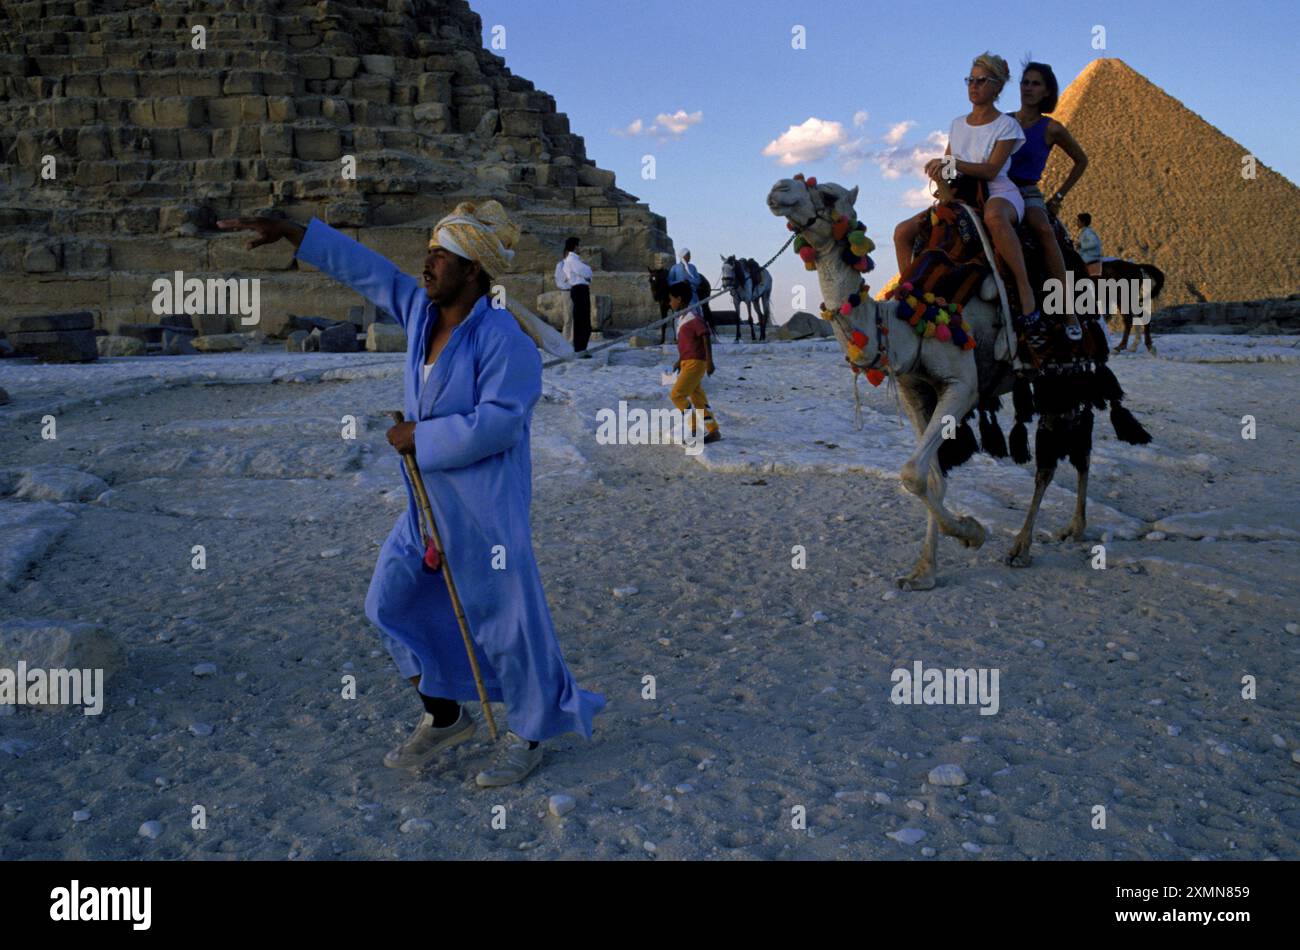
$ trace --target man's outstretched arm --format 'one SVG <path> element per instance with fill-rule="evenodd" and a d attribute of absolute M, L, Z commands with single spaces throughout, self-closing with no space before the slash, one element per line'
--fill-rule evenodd
<path fill-rule="evenodd" d="M 367 299 L 396 316 L 403 327 L 427 298 L 418 282 L 404 273 L 389 260 L 315 218 L 307 228 L 282 219 L 248 217 L 218 221 L 217 226 L 224 230 L 253 230 L 258 236 L 247 245 L 251 249 L 282 239 L 289 240 L 295 247 L 297 257 L 355 290 Z"/>

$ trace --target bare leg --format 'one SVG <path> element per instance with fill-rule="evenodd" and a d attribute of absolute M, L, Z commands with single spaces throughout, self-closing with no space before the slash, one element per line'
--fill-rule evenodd
<path fill-rule="evenodd" d="M 1014 206 L 1004 198 L 990 198 L 985 206 L 984 219 L 999 258 L 1006 262 L 1016 280 L 1022 312 L 1028 314 L 1036 308 L 1035 296 L 1029 283 L 1022 250 L 1015 230 L 1016 214 Z"/>
<path fill-rule="evenodd" d="M 1063 256 L 1050 222 L 1046 214 L 1042 209 L 1036 207 L 1026 209 L 1026 221 L 1033 229 L 1042 244 L 1045 261 L 1050 277 L 1058 282 L 1064 292 L 1065 282 L 1065 266 Z M 1068 327 L 1080 328 L 1077 317 L 1068 306 L 1062 315 Z"/>
<path fill-rule="evenodd" d="M 905 274 L 913 259 L 912 249 L 923 219 L 920 214 L 904 220 L 897 225 L 894 232 L 894 240 L 897 260 L 900 275 Z M 928 210 L 921 214 L 929 214 Z"/>

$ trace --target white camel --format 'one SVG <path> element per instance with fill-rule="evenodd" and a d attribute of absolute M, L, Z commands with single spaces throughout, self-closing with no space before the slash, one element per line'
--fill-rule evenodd
<path fill-rule="evenodd" d="M 955 515 L 943 505 L 946 486 L 944 468 L 963 462 L 974 449 L 974 437 L 963 421 L 983 398 L 990 401 L 1012 390 L 1017 380 L 1010 361 L 1016 345 L 1006 308 L 985 291 L 966 302 L 962 313 L 977 343 L 971 351 L 935 337 L 919 337 L 908 322 L 899 316 L 897 301 L 877 302 L 865 293 L 846 316 L 832 319 L 834 331 L 846 353 L 856 349 L 856 365 L 865 368 L 889 368 L 895 376 L 902 404 L 918 435 L 917 448 L 900 471 L 901 482 L 928 507 L 928 524 L 920 556 L 912 571 L 896 579 L 902 589 L 921 590 L 935 586 L 937 534 L 950 535 L 967 547 L 979 548 L 987 537 L 984 527 L 973 517 Z M 1119 439 L 1136 445 L 1150 441 L 1150 436 L 1122 404 L 1123 392 L 1104 362 L 1105 346 L 1093 375 L 1054 391 L 1053 406 L 1041 414 L 1036 437 L 1035 491 L 1024 523 L 1006 560 L 1013 567 L 1027 567 L 1037 511 L 1059 461 L 1067 457 L 1078 473 L 1074 515 L 1058 538 L 1082 540 L 1086 524 L 1086 487 L 1093 426 L 1092 406 L 1110 405 L 1110 418 Z M 801 179 L 777 181 L 766 198 L 770 211 L 788 222 L 813 247 L 824 304 L 833 314 L 859 290 L 862 276 L 842 259 L 843 242 L 832 235 L 835 214 L 856 220 L 854 205 L 858 192 L 832 183 L 809 185 Z M 1027 382 L 1017 388 L 1017 422 L 1032 419 L 1034 398 Z M 1027 434 L 1019 425 L 1021 446 L 1013 430 L 1011 455 L 1019 461 L 1028 461 Z M 961 424 L 954 442 L 944 443 L 949 418 Z M 994 454 L 1006 454 L 995 422 L 987 433 L 999 445 Z M 849 338 L 854 331 L 860 332 L 860 347 Z"/>

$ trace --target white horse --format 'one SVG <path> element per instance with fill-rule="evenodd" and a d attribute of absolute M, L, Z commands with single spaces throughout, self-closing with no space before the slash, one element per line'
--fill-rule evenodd
<path fill-rule="evenodd" d="M 721 277 L 721 287 L 730 294 L 737 317 L 735 342 L 740 342 L 740 303 L 744 302 L 747 308 L 751 342 L 755 341 L 753 316 L 756 303 L 759 315 L 759 339 L 765 341 L 766 326 L 771 321 L 771 309 L 770 300 L 773 284 L 770 272 L 765 268 L 759 268 L 755 260 L 738 258 L 734 256 L 722 257 L 723 265 Z M 756 284 L 751 271 L 757 271 L 759 276 Z"/>

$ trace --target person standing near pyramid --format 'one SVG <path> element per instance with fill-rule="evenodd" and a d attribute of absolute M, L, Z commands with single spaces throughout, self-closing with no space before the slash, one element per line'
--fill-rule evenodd
<path fill-rule="evenodd" d="M 1096 232 L 1091 228 L 1092 218 L 1089 212 L 1078 213 L 1077 222 L 1080 230 L 1076 239 L 1076 246 L 1081 258 L 1087 266 L 1090 275 L 1100 277 L 1102 272 L 1102 249 L 1100 239 Z"/>
<path fill-rule="evenodd" d="M 492 304 L 491 281 L 508 269 L 518 231 L 498 202 L 463 203 L 436 224 L 424 264 L 424 287 L 383 257 L 314 218 L 306 229 L 282 219 L 242 218 L 219 221 L 219 228 L 257 231 L 250 249 L 287 238 L 298 256 L 398 317 L 408 336 L 403 395 L 407 420 L 388 429 L 387 439 L 400 452 L 414 452 L 473 642 L 489 700 L 507 704 L 511 732 L 494 765 L 476 774 L 479 787 L 501 786 L 522 780 L 541 764 L 541 741 L 571 731 L 590 738 L 593 718 L 605 706 L 604 696 L 579 689 L 562 658 L 533 551 L 530 521 L 531 482 L 530 437 L 532 413 L 541 393 L 541 359 L 522 319 Z M 402 675 L 414 683 L 425 712 L 411 736 L 384 758 L 394 768 L 420 767 L 473 735 L 476 724 L 460 703 L 479 697 L 466 650 L 443 575 L 426 569 L 417 502 L 408 479 L 406 507 L 382 547 L 364 606 Z"/>

